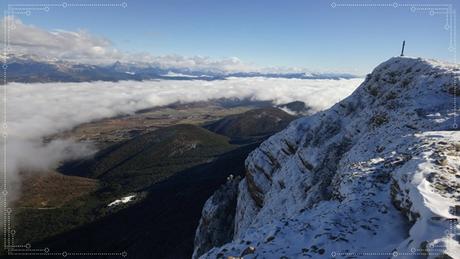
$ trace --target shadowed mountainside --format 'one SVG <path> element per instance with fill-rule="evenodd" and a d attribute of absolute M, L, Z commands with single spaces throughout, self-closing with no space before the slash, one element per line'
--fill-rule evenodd
<path fill-rule="evenodd" d="M 212 123 L 205 125 L 205 128 L 211 131 L 228 137 L 235 141 L 242 141 L 267 137 L 285 128 L 295 117 L 277 108 L 261 108 L 248 111 L 241 114 L 231 115 Z"/>
<path fill-rule="evenodd" d="M 214 161 L 187 169 L 153 186 L 147 190 L 149 194 L 143 201 L 99 220 L 68 232 L 54 237 L 34 245 L 34 247 L 49 247 L 51 251 L 73 250 L 84 251 L 112 251 L 116 252 L 127 251 L 130 258 L 190 258 L 193 251 L 193 240 L 203 204 L 213 191 L 226 181 L 229 174 L 238 175 L 244 175 L 244 161 L 246 157 L 258 144 L 251 144 L 231 151 L 221 156 Z"/>

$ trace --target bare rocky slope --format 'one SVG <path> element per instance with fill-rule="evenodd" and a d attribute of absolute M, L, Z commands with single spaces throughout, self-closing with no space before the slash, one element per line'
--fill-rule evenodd
<path fill-rule="evenodd" d="M 234 194 L 229 191 L 229 197 L 211 197 L 203 210 L 203 216 L 197 231 L 194 257 L 211 258 L 243 257 L 248 258 L 316 258 L 320 257 L 355 258 L 390 258 L 396 256 L 404 258 L 460 258 L 460 229 L 457 223 L 460 215 L 460 132 L 455 129 L 460 72 L 456 66 L 432 60 L 397 56 L 379 65 L 353 94 L 327 110 L 292 122 L 285 130 L 269 138 L 247 157 L 245 178 L 239 182 L 234 220 L 231 224 L 219 218 L 217 211 L 232 211 L 226 207 Z M 230 227 L 233 234 L 231 241 L 223 244 L 215 230 L 225 234 Z M 203 247 L 214 247 L 205 253 Z"/>

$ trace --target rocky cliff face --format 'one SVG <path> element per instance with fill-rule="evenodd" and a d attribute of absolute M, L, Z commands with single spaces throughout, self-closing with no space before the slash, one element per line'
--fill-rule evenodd
<path fill-rule="evenodd" d="M 402 57 L 389 60 L 378 66 L 352 95 L 325 111 L 294 121 L 283 131 L 271 137 L 246 159 L 246 176 L 239 184 L 233 240 L 223 246 L 214 248 L 204 254 L 202 258 L 226 258 L 230 256 L 249 258 L 313 258 L 320 256 L 346 258 L 365 258 L 370 256 L 416 258 L 459 258 L 460 252 L 458 219 L 460 214 L 460 132 L 455 130 L 460 72 L 457 67 L 435 61 Z"/>
<path fill-rule="evenodd" d="M 234 224 L 235 212 L 237 197 L 238 183 L 240 182 L 240 178 L 234 178 L 230 176 L 225 184 L 220 187 L 206 202 L 202 210 L 202 214 L 196 234 L 194 244 L 194 252 L 192 258 L 197 258 L 214 247 L 223 245 L 232 240 Z"/>

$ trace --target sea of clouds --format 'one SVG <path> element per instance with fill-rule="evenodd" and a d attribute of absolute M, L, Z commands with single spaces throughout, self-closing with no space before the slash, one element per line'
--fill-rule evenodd
<path fill-rule="evenodd" d="M 138 110 L 158 106 L 162 106 L 178 102 L 185 103 L 222 98 L 234 98 L 271 101 L 275 104 L 280 104 L 298 100 L 303 101 L 309 106 L 318 111 L 325 109 L 349 95 L 363 80 L 359 79 L 325 80 L 277 79 L 271 78 L 230 78 L 226 80 L 210 81 L 193 80 L 185 81 L 164 80 L 156 81 L 88 82 L 80 83 L 42 83 L 38 84 L 10 83 L 1 87 L 1 93 L 6 86 L 7 98 L 7 168 L 9 181 L 15 186 L 20 182 L 18 171 L 35 171 L 42 172 L 55 168 L 63 160 L 79 158 L 93 154 L 95 150 L 90 143 L 78 143 L 70 139 L 59 139 L 44 143 L 43 138 L 72 128 L 83 123 L 114 116 L 133 113 Z"/>
<path fill-rule="evenodd" d="M 209 81 L 193 80 L 177 80 L 102 82 L 68 83 L 47 83 L 37 84 L 11 83 L 7 85 L 7 117 L 9 137 L 24 139 L 39 139 L 44 136 L 67 130 L 82 123 L 123 114 L 130 114 L 138 110 L 158 106 L 162 106 L 178 102 L 187 103 L 222 98 L 236 98 L 263 101 L 273 101 L 274 105 L 300 100 L 317 111 L 325 109 L 349 95 L 363 80 L 357 79 L 330 80 L 326 79 L 318 80 L 255 78 L 231 78 L 226 80 Z"/>

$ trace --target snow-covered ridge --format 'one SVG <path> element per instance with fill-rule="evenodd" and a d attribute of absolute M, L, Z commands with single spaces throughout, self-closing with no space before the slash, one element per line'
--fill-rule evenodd
<path fill-rule="evenodd" d="M 439 258 L 460 257 L 460 229 L 457 223 L 460 215 L 460 132 L 453 129 L 455 112 L 454 97 L 458 103 L 460 71 L 453 65 L 431 60 L 403 57 L 396 57 L 384 62 L 375 69 L 352 95 L 325 111 L 295 121 L 285 130 L 271 137 L 249 155 L 246 161 L 246 177 L 240 182 L 236 208 L 233 241 L 221 247 L 210 249 L 202 258 L 225 258 L 229 256 L 249 258 L 316 258 L 320 256 L 343 258 L 390 258 L 394 256 L 405 258 Z"/>

